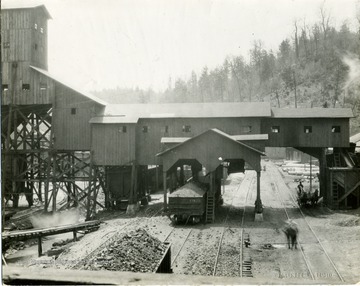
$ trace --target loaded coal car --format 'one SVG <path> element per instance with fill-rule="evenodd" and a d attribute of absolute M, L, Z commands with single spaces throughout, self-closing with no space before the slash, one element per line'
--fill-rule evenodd
<path fill-rule="evenodd" d="M 187 222 L 197 223 L 204 219 L 206 202 L 206 196 L 207 184 L 191 181 L 176 190 L 168 196 L 168 208 L 167 212 L 171 219 L 174 223 Z"/>

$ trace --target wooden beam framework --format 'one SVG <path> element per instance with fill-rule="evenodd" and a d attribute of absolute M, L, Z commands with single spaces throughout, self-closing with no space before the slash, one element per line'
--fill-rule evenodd
<path fill-rule="evenodd" d="M 20 194 L 24 193 L 30 207 L 36 201 L 44 202 L 44 211 L 54 211 L 80 205 L 87 210 L 87 219 L 93 218 L 97 207 L 105 208 L 97 199 L 98 192 L 105 188 L 104 175 L 104 168 L 92 165 L 90 151 L 62 151 L 54 149 L 54 145 L 52 125 L 52 109 L 50 105 L 18 106 L 13 105 L 9 106 L 2 106 L 3 115 L 2 120 L 2 159 L 3 197 L 3 207 L 12 199 L 13 206 L 17 207 Z M 65 195 L 66 199 L 59 200 L 58 194 L 61 190 Z"/>

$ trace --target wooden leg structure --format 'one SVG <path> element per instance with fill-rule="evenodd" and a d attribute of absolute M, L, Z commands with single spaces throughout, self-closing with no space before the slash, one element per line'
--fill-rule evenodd
<path fill-rule="evenodd" d="M 69 151 L 59 151 L 54 148 L 54 135 L 51 128 L 52 116 L 52 110 L 51 105 L 44 105 L 22 106 L 11 105 L 2 107 L 2 153 L 4 160 L 2 160 L 2 188 L 6 197 L 10 197 L 13 201 L 13 205 L 16 206 L 20 193 L 25 193 L 29 206 L 33 204 L 33 194 L 36 200 L 43 202 L 45 211 L 55 211 L 63 208 L 81 205 L 87 209 L 87 218 L 94 217 L 96 206 L 105 207 L 96 200 L 98 191 L 105 186 L 103 172 L 103 168 L 92 164 L 90 152 L 73 150 Z M 57 201 L 60 190 L 68 197 L 67 202 Z"/>

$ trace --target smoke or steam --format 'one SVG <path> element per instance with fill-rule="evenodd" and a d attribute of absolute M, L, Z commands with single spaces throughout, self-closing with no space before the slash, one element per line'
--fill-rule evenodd
<path fill-rule="evenodd" d="M 343 62 L 349 67 L 349 71 L 347 77 L 344 87 L 345 90 L 356 86 L 356 85 L 360 85 L 360 59 L 356 57 L 357 56 L 350 54 L 346 54 L 348 55 L 343 56 Z"/>
<path fill-rule="evenodd" d="M 35 229 L 36 228 L 44 228 L 58 226 L 66 225 L 71 224 L 78 223 L 80 219 L 80 213 L 78 209 L 72 209 L 61 212 L 57 212 L 53 214 L 45 214 L 41 215 L 33 216 L 30 218 L 31 222 Z"/>

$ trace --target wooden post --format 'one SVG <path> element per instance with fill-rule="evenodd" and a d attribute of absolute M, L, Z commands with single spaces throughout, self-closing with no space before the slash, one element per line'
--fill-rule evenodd
<path fill-rule="evenodd" d="M 133 162 L 132 165 L 131 173 L 130 190 L 129 204 L 133 204 L 134 198 L 134 188 L 135 178 L 134 180 L 135 176 L 135 162 Z"/>
<path fill-rule="evenodd" d="M 105 196 L 105 207 L 108 208 L 112 205 L 110 205 L 109 196 L 109 176 L 107 171 L 107 167 L 104 167 L 105 174 L 104 178 L 105 176 L 105 188 L 104 192 Z"/>
<path fill-rule="evenodd" d="M 38 237 L 38 255 L 39 257 L 42 256 L 42 238 L 40 237 Z"/>
<path fill-rule="evenodd" d="M 86 221 L 90 220 L 91 218 L 91 213 L 92 207 L 91 209 L 92 193 L 92 185 L 93 175 L 92 177 L 93 169 L 93 165 L 92 154 L 92 150 L 90 153 L 90 158 L 89 156 L 90 161 L 89 170 L 89 181 L 87 197 L 87 208 Z"/>
<path fill-rule="evenodd" d="M 180 185 L 183 186 L 185 182 L 184 167 L 184 165 L 181 165 L 180 170 Z"/>
<path fill-rule="evenodd" d="M 4 164 L 1 169 L 2 173 L 1 182 L 1 188 L 2 192 L 1 196 L 2 200 L 2 230 L 4 230 L 5 220 L 5 198 L 4 194 L 6 193 L 6 185 L 5 183 L 8 178 L 8 174 L 6 174 L 6 170 L 8 165 L 9 160 L 9 154 L 5 153 L 9 151 L 10 143 L 10 137 L 12 109 L 12 104 L 10 104 L 9 109 L 8 119 L 7 126 L 7 135 L 5 143 L 5 151 L 2 155 L 4 158 Z"/>
<path fill-rule="evenodd" d="M 133 202 L 135 205 L 138 201 L 138 173 L 139 169 L 137 165 L 134 162 L 134 181 L 133 198 Z"/>
<path fill-rule="evenodd" d="M 333 201 L 332 203 L 333 197 L 333 171 L 331 170 L 329 170 L 330 176 L 330 181 L 329 179 L 330 186 L 329 190 L 331 191 L 327 194 L 326 195 L 326 201 L 325 201 L 327 205 L 332 207 L 333 205 Z M 325 197 L 324 198 L 325 200 Z"/>
<path fill-rule="evenodd" d="M 155 174 L 156 178 L 155 179 L 155 192 L 156 194 L 159 190 L 159 165 L 156 166 Z"/>
<path fill-rule="evenodd" d="M 35 118 L 35 123 L 37 128 L 36 129 L 36 139 L 37 149 L 41 149 L 40 137 L 39 122 L 39 118 L 37 114 Z M 42 180 L 40 179 L 38 183 L 38 197 L 40 202 L 43 202 L 42 191 Z M 41 152 L 37 153 L 38 164 L 40 164 L 41 158 Z M 39 168 L 39 172 L 38 176 L 42 177 L 41 176 L 41 171 Z"/>
<path fill-rule="evenodd" d="M 263 209 L 261 200 L 260 191 L 260 180 L 261 172 L 259 171 L 257 171 L 257 194 L 255 204 L 255 212 L 258 213 L 262 213 Z"/>
<path fill-rule="evenodd" d="M 57 187 L 56 177 L 57 167 L 56 154 L 53 154 L 53 166 L 52 183 L 53 188 L 52 193 L 52 212 L 55 212 L 56 210 L 56 204 L 57 190 L 58 192 Z"/>
<path fill-rule="evenodd" d="M 76 241 L 77 241 L 77 232 L 75 231 L 73 231 L 73 240 Z"/>
<path fill-rule="evenodd" d="M 324 200 L 324 202 L 327 202 L 327 186 L 329 182 L 327 179 L 326 170 L 326 159 L 325 148 L 321 148 L 320 150 L 319 167 L 320 174 L 319 178 L 320 188 L 320 197 L 322 196 Z M 330 182 L 330 185 L 332 185 L 332 182 Z M 329 187 L 332 188 L 332 186 Z"/>
<path fill-rule="evenodd" d="M 167 208 L 167 181 L 166 183 L 167 179 L 167 175 L 166 171 L 163 171 L 163 183 L 164 199 L 164 210 L 168 209 Z"/>
<path fill-rule="evenodd" d="M 14 207 L 18 207 L 19 195 L 18 185 L 16 181 L 16 178 L 18 174 L 18 166 L 17 147 L 18 140 L 17 123 L 17 108 L 15 108 L 13 112 L 13 117 L 14 138 L 14 142 L 13 147 L 15 152 L 13 156 L 12 157 L 13 162 L 12 167 L 12 187 L 13 201 L 13 205 Z"/>

